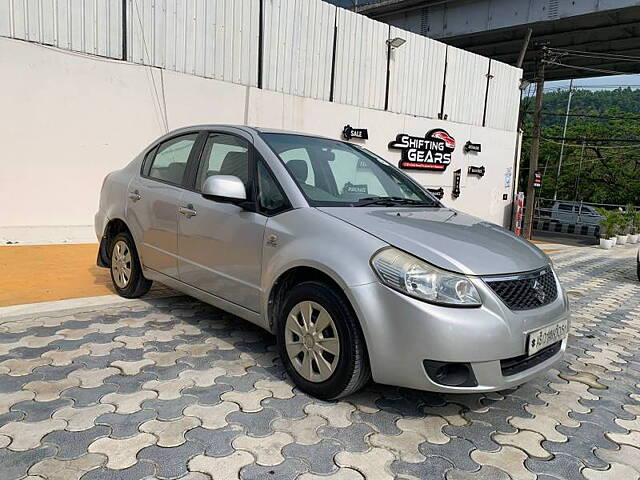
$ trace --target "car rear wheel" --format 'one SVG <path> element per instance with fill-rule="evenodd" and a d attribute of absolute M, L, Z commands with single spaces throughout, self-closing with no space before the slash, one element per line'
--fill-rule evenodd
<path fill-rule="evenodd" d="M 320 282 L 308 281 L 295 286 L 287 296 L 279 316 L 277 336 L 279 352 L 288 373 L 300 389 L 316 397 L 324 399 L 334 399 L 348 395 L 360 389 L 370 379 L 370 372 L 364 339 L 359 325 L 355 316 L 342 293 L 333 287 Z"/>
<path fill-rule="evenodd" d="M 142 296 L 148 292 L 153 282 L 144 278 L 134 242 L 130 234 L 126 233 L 119 233 L 112 239 L 110 247 L 110 270 L 113 286 L 118 294 L 126 298 L 137 298 Z"/>

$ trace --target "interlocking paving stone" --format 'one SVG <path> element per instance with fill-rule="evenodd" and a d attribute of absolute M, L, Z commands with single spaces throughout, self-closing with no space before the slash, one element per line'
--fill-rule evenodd
<path fill-rule="evenodd" d="M 124 439 L 115 439 L 106 437 L 100 438 L 91 443 L 88 448 L 88 452 L 104 454 L 107 458 L 106 467 L 112 469 L 124 469 L 135 465 L 137 453 L 143 448 L 154 444 L 157 440 L 155 436 L 147 433 L 140 433 L 137 435 Z"/>
<path fill-rule="evenodd" d="M 142 404 L 142 409 L 151 409 L 157 412 L 157 419 L 167 421 L 174 420 L 183 416 L 183 413 L 186 408 L 197 403 L 197 397 L 186 394 L 179 398 L 174 400 L 160 400 L 156 399 L 144 401 Z"/>
<path fill-rule="evenodd" d="M 640 477 L 640 285 L 635 278 L 635 248 L 618 248 L 605 252 L 594 248 L 568 249 L 554 254 L 556 270 L 571 293 L 573 320 L 566 357 L 561 364 L 518 387 L 494 393 L 447 395 L 372 384 L 359 393 L 335 402 L 321 402 L 294 388 L 276 354 L 274 338 L 252 325 L 188 297 L 173 297 L 80 311 L 28 316 L 0 322 L 0 479 L 49 480 L 59 474 L 61 465 L 91 468 L 82 479 L 158 479 L 209 480 L 213 478 L 335 480 L 446 478 L 450 480 L 535 478 L 539 480 L 586 478 L 623 480 Z M 83 469 L 70 467 L 64 479 L 78 478 Z"/>
<path fill-rule="evenodd" d="M 530 458 L 525 461 L 525 464 L 528 469 L 536 473 L 549 475 L 569 480 L 582 478 L 580 472 L 585 466 L 580 459 L 573 456 L 562 453 L 556 453 L 554 458 L 548 461 L 542 461 Z"/>
<path fill-rule="evenodd" d="M 139 431 L 138 429 L 141 424 L 145 422 L 156 418 L 157 411 L 148 409 L 144 409 L 137 412 L 130 414 L 106 413 L 95 419 L 95 423 L 99 425 L 105 425 L 111 428 L 112 432 L 110 436 L 113 438 L 127 438 L 136 435 Z"/>
<path fill-rule="evenodd" d="M 81 480 L 140 480 L 154 477 L 156 470 L 154 463 L 139 460 L 136 464 L 128 468 L 115 470 L 104 467 L 92 470 L 81 477 Z"/>
<path fill-rule="evenodd" d="M 18 479 L 24 477 L 31 466 L 44 459 L 53 457 L 57 451 L 54 446 L 42 446 L 24 451 L 12 451 L 6 448 L 0 449 L 0 465 L 2 470 L 2 474 L 8 479 Z"/>
<path fill-rule="evenodd" d="M 84 388 L 76 387 L 63 391 L 60 397 L 72 399 L 75 407 L 85 407 L 98 404 L 104 395 L 117 391 L 117 386 L 112 384 L 105 384 L 101 386 L 93 388 Z"/>
<path fill-rule="evenodd" d="M 204 452 L 207 456 L 216 457 L 220 457 L 230 455 L 234 450 L 232 443 L 234 439 L 243 434 L 243 429 L 238 425 L 229 425 L 224 427 L 214 430 L 197 427 L 185 433 L 185 438 L 190 441 L 198 442 L 206 448 Z"/>
<path fill-rule="evenodd" d="M 25 416 L 24 420 L 28 422 L 35 422 L 49 419 L 58 411 L 73 404 L 72 400 L 68 399 L 61 398 L 49 401 L 35 401 L 33 400 L 25 401 L 15 404 L 11 408 L 11 412 L 23 412 Z"/>
<path fill-rule="evenodd" d="M 109 436 L 111 432 L 110 428 L 102 425 L 98 425 L 86 430 L 76 432 L 72 432 L 65 430 L 61 430 L 55 431 L 46 435 L 42 438 L 42 444 L 50 444 L 57 447 L 56 458 L 63 459 L 73 459 L 81 456 L 86 453 L 89 445 L 99 438 Z"/>
<path fill-rule="evenodd" d="M 154 445 L 145 448 L 138 453 L 138 459 L 152 462 L 157 466 L 156 476 L 161 479 L 172 478 L 179 478 L 187 473 L 187 466 L 190 459 L 202 454 L 205 447 L 197 442 L 190 442 L 188 441 L 179 446 L 171 448 L 167 448 Z"/>
<path fill-rule="evenodd" d="M 240 470 L 240 478 L 243 480 L 292 480 L 297 478 L 304 480 L 303 476 L 298 476 L 308 470 L 308 466 L 299 459 L 292 458 L 288 458 L 284 461 L 276 466 L 262 466 L 257 464 L 247 465 Z M 331 477 L 322 476 L 321 480 L 330 480 Z"/>
<path fill-rule="evenodd" d="M 191 459 L 188 464 L 189 470 L 208 474 L 214 480 L 225 480 L 233 478 L 238 478 L 240 470 L 245 466 L 253 463 L 253 457 L 247 452 L 239 450 L 228 456 L 222 457 L 211 457 L 204 455 L 199 455 Z"/>
<path fill-rule="evenodd" d="M 216 405 L 222 401 L 221 396 L 224 393 L 233 389 L 230 385 L 215 385 L 210 387 L 193 387 L 187 388 L 182 391 L 183 396 L 191 395 L 197 397 L 197 403 L 204 405 Z"/>
<path fill-rule="evenodd" d="M 343 446 L 345 451 L 356 452 L 363 452 L 369 449 L 370 445 L 368 439 L 375 431 L 370 425 L 363 423 L 355 423 L 350 426 L 344 428 L 322 427 L 318 428 L 318 435 L 323 438 L 333 439 L 340 442 Z M 276 420 L 274 424 L 280 420 Z"/>
<path fill-rule="evenodd" d="M 458 437 L 454 437 L 447 443 L 443 445 L 435 445 L 428 442 L 422 443 L 419 447 L 419 451 L 426 456 L 440 456 L 448 459 L 454 466 L 457 470 L 474 471 L 479 469 L 480 465 L 471 458 L 470 453 L 476 448 L 473 444 L 467 440 Z"/>

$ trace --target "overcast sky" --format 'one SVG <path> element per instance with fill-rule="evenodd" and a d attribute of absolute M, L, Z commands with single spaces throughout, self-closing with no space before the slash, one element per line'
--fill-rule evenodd
<path fill-rule="evenodd" d="M 634 75 L 619 75 L 579 79 L 574 81 L 574 86 L 586 86 L 595 89 L 607 89 L 614 88 L 617 86 L 635 86 L 640 88 L 640 74 L 636 74 Z M 545 85 L 545 90 L 552 88 L 563 87 L 568 89 L 569 80 L 564 81 L 559 81 L 547 82 Z"/>

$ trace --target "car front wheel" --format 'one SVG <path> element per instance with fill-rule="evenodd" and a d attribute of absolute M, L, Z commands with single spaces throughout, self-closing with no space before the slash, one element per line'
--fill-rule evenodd
<path fill-rule="evenodd" d="M 153 282 L 143 277 L 139 258 L 132 238 L 129 233 L 119 233 L 111 240 L 110 257 L 110 271 L 113 285 L 117 293 L 121 296 L 127 298 L 137 298 L 142 296 L 148 292 Z"/>
<path fill-rule="evenodd" d="M 279 352 L 288 373 L 300 389 L 316 397 L 323 399 L 334 399 L 348 395 L 360 389 L 371 378 L 364 339 L 357 319 L 342 293 L 332 286 L 320 282 L 310 281 L 294 286 L 287 296 L 280 314 L 277 334 Z"/>

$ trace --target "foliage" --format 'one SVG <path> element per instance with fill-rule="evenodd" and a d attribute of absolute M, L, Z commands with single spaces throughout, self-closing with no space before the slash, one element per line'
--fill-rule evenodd
<path fill-rule="evenodd" d="M 604 238 L 610 238 L 616 235 L 618 228 L 619 212 L 617 211 L 608 210 L 603 208 L 599 208 L 595 209 L 602 215 L 600 222 L 601 231 Z"/>
<path fill-rule="evenodd" d="M 640 205 L 640 89 L 634 90 L 627 88 L 610 91 L 594 91 L 578 90 L 572 96 L 571 115 L 584 114 L 599 118 L 571 116 L 568 121 L 561 173 L 556 182 L 568 95 L 568 91 L 545 93 L 543 103 L 543 122 L 538 169 L 544 173 L 543 187 L 539 193 L 543 198 L 553 198 L 557 183 L 559 199 L 623 205 L 628 204 Z M 524 136 L 521 160 L 521 190 L 526 191 L 531 140 L 533 97 L 526 97 L 522 103 Z"/>

